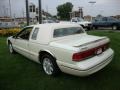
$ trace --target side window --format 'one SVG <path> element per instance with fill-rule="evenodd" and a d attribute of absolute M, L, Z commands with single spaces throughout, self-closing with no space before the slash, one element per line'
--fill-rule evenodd
<path fill-rule="evenodd" d="M 105 17 L 101 19 L 103 20 L 101 21 L 107 21 L 107 18 Z"/>
<path fill-rule="evenodd" d="M 72 19 L 72 22 L 77 22 L 77 20 L 76 19 Z"/>
<path fill-rule="evenodd" d="M 108 18 L 109 21 L 116 21 L 116 19 L 112 18 Z"/>
<path fill-rule="evenodd" d="M 17 35 L 18 40 L 19 39 L 29 40 L 29 37 L 31 32 L 33 28 L 34 27 L 28 27 L 24 29 Z"/>
<path fill-rule="evenodd" d="M 32 35 L 31 39 L 36 40 L 39 29 L 40 28 L 35 28 Z"/>

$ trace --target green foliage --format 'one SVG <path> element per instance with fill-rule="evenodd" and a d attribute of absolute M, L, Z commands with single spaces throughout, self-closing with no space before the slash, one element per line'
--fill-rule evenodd
<path fill-rule="evenodd" d="M 19 32 L 20 32 L 20 28 L 12 28 L 10 29 L 4 29 L 0 30 L 0 36 L 10 36 L 14 35 Z"/>
<path fill-rule="evenodd" d="M 73 7 L 72 3 L 68 2 L 67 3 L 60 5 L 57 7 L 57 14 L 60 18 L 62 20 L 69 20 L 70 18 L 70 12 L 71 12 Z"/>

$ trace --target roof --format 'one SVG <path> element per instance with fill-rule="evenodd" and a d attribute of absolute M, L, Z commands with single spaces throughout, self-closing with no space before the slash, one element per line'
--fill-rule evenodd
<path fill-rule="evenodd" d="M 79 26 L 79 25 L 71 23 L 48 23 L 44 24 L 38 24 L 33 26 L 40 27 L 46 27 L 46 26 L 50 28 L 50 27 L 53 28 L 58 28 L 63 27 L 61 28 L 66 27 L 72 27 Z"/>
<path fill-rule="evenodd" d="M 63 23 L 65 24 L 59 23 L 50 23 L 48 24 L 44 24 L 32 25 L 30 25 L 35 27 L 33 28 L 37 28 L 38 26 L 39 30 L 37 38 L 37 41 L 35 42 L 38 42 L 42 44 L 47 44 L 51 41 L 55 39 L 53 37 L 54 29 L 62 28 L 71 27 L 80 27 L 80 25 L 68 23 Z"/>

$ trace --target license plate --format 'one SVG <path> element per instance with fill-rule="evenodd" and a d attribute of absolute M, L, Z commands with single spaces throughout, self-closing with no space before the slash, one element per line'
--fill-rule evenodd
<path fill-rule="evenodd" d="M 97 49 L 96 54 L 98 55 L 102 53 L 102 48 L 98 48 L 100 49 Z"/>

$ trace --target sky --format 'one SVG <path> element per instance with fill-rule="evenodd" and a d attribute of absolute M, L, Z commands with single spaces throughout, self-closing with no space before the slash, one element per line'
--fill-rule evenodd
<path fill-rule="evenodd" d="M 73 11 L 76 10 L 78 10 L 78 7 L 83 7 L 84 15 L 90 15 L 95 16 L 99 14 L 104 15 L 102 16 L 107 16 L 120 15 L 120 0 L 41 0 L 42 2 L 42 9 L 44 9 L 44 10 L 49 12 L 50 14 L 55 15 L 57 14 L 57 10 L 56 8 L 57 6 L 67 2 L 71 2 L 74 6 Z M 23 15 L 23 12 L 25 12 L 25 0 L 11 0 L 12 12 L 12 16 L 20 17 L 24 15 L 26 14 L 24 13 Z M 0 16 L 4 16 L 2 15 L 7 14 L 5 15 L 9 14 L 9 0 L 0 0 Z M 31 2 L 37 5 L 35 6 L 38 6 L 38 0 L 29 0 L 29 3 L 31 3 Z M 90 4 L 89 1 L 96 1 L 96 3 L 94 4 Z"/>

